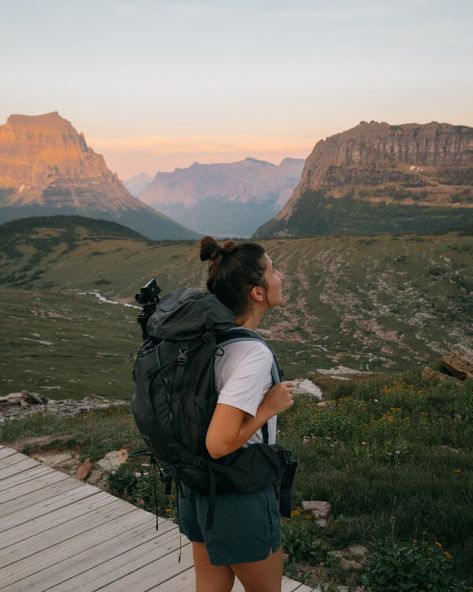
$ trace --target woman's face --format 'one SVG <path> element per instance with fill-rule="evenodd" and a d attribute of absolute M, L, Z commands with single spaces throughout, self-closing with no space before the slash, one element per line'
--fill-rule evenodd
<path fill-rule="evenodd" d="M 278 271 L 273 269 L 273 265 L 271 260 L 267 254 L 265 253 L 264 257 L 266 262 L 266 269 L 264 275 L 266 290 L 266 301 L 270 309 L 283 303 L 282 288 L 282 283 L 283 275 Z"/>

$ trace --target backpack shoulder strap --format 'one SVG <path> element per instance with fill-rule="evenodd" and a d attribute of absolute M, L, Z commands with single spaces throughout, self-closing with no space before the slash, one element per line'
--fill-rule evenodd
<path fill-rule="evenodd" d="M 273 384 L 279 384 L 281 381 L 281 377 L 278 364 L 272 351 L 264 340 L 257 333 L 245 328 L 237 328 L 235 329 L 231 329 L 222 334 L 217 337 L 217 343 L 219 348 L 229 344 L 244 341 L 257 341 L 263 343 L 267 349 L 272 353 L 272 362 L 271 373 Z M 268 444 L 269 438 L 268 424 L 266 423 L 261 427 L 264 444 Z"/>

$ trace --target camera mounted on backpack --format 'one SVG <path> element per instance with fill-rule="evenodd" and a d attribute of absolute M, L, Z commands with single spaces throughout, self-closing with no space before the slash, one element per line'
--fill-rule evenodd
<path fill-rule="evenodd" d="M 140 288 L 140 292 L 134 295 L 136 302 L 142 306 L 142 310 L 138 315 L 137 320 L 141 327 L 143 339 L 144 341 L 148 336 L 146 329 L 146 325 L 150 317 L 155 311 L 160 300 L 159 296 L 161 289 L 158 285 L 155 279 L 151 279 L 144 287 Z"/>

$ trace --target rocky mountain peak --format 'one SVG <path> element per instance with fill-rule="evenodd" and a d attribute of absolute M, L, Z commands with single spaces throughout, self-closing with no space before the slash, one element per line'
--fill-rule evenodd
<path fill-rule="evenodd" d="M 413 123 L 394 125 L 385 122 L 363 121 L 352 129 L 336 134 L 318 142 L 306 161 L 300 182 L 276 218 L 257 232 L 299 233 L 350 232 L 358 228 L 368 232 L 375 228 L 371 221 L 378 219 L 378 227 L 387 231 L 391 228 L 398 230 L 460 228 L 468 224 L 467 218 L 473 214 L 473 128 L 462 125 L 454 125 L 433 121 L 426 124 Z M 431 214 L 436 220 L 433 226 L 427 219 Z M 343 226 L 337 227 L 337 221 L 344 219 Z M 294 214 L 299 221 L 295 224 Z"/>
<path fill-rule="evenodd" d="M 87 144 L 83 135 L 78 133 L 69 121 L 60 116 L 56 111 L 40 115 L 11 115 L 5 124 L 0 126 L 0 221 L 37 215 L 78 213 L 92 217 L 112 218 L 125 224 L 130 220 L 130 226 L 148 236 L 169 238 L 195 236 L 195 234 L 165 218 L 133 197 L 114 173 L 109 170 L 102 155 L 95 153 Z M 152 220 L 165 233 L 154 232 Z"/>
<path fill-rule="evenodd" d="M 394 125 L 384 122 L 362 122 L 354 128 L 319 141 L 306 161 L 301 181 L 283 210 L 277 215 L 280 219 L 288 216 L 300 196 L 308 191 L 329 190 L 334 197 L 340 197 L 354 186 L 381 186 L 398 182 L 407 183 L 411 182 L 418 185 L 418 190 L 412 193 L 420 193 L 420 187 L 430 186 L 430 198 L 436 202 L 442 201 L 443 189 L 434 179 L 436 170 L 451 168 L 460 169 L 473 166 L 473 127 L 440 123 L 434 121 L 423 125 L 415 123 Z M 418 175 L 430 178 L 421 180 Z"/>

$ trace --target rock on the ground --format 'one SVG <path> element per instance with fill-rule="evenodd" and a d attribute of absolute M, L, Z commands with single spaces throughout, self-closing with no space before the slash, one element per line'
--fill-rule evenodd
<path fill-rule="evenodd" d="M 464 361 L 468 362 L 473 365 L 473 350 L 467 347 L 462 344 L 455 344 L 452 348 L 452 352 L 460 356 Z"/>
<path fill-rule="evenodd" d="M 317 368 L 316 371 L 321 374 L 328 375 L 338 376 L 342 375 L 356 375 L 363 374 L 363 372 L 340 365 L 333 368 L 327 369 Z M 369 374 L 368 372 L 364 374 Z"/>
<path fill-rule="evenodd" d="M 315 518 L 328 520 L 330 516 L 331 512 L 331 505 L 328 501 L 313 500 L 308 501 L 302 501 L 302 508 L 306 511 L 311 511 Z"/>
<path fill-rule="evenodd" d="M 361 571 L 363 568 L 363 566 L 360 562 L 343 558 L 340 561 L 340 567 L 345 571 Z"/>
<path fill-rule="evenodd" d="M 295 379 L 292 392 L 296 395 L 309 395 L 316 398 L 320 401 L 323 397 L 323 394 L 320 388 L 311 381 L 307 379 Z"/>
<path fill-rule="evenodd" d="M 105 475 L 105 471 L 104 470 L 99 468 L 100 469 L 93 469 L 87 481 L 89 485 L 103 486 L 103 480 Z"/>
<path fill-rule="evenodd" d="M 464 380 L 469 378 L 473 378 L 473 362 L 471 362 L 455 352 L 450 352 L 442 357 L 440 361 L 443 367 L 452 375 L 461 380 Z"/>
<path fill-rule="evenodd" d="M 347 550 L 353 557 L 358 559 L 359 560 L 364 560 L 366 557 L 368 553 L 368 549 L 367 548 L 363 546 L 358 544 L 355 544 L 348 547 Z"/>
<path fill-rule="evenodd" d="M 48 402 L 48 398 L 44 396 L 34 392 L 24 391 L 19 392 L 14 392 L 0 398 L 0 405 L 3 407 L 10 405 L 18 405 L 22 406 L 31 405 L 46 405 Z"/>
<path fill-rule="evenodd" d="M 87 397 L 77 400 L 66 399 L 62 400 L 49 399 L 36 393 L 31 393 L 24 391 L 20 393 L 12 393 L 6 397 L 0 397 L 0 421 L 8 420 L 46 413 L 55 415 L 66 416 L 71 416 L 79 413 L 97 409 L 103 409 L 118 405 L 124 405 L 127 401 L 119 400 L 110 400 L 100 396 Z"/>
<path fill-rule="evenodd" d="M 423 368 L 421 377 L 423 381 L 443 382 L 448 380 L 449 376 L 438 371 L 430 367 L 427 366 Z"/>
<path fill-rule="evenodd" d="M 92 461 L 88 458 L 77 468 L 76 475 L 76 477 L 81 480 L 83 480 L 83 481 L 87 479 L 91 473 L 93 469 L 93 465 Z"/>
<path fill-rule="evenodd" d="M 40 454 L 35 454 L 31 456 L 39 462 L 47 465 L 53 467 L 57 467 L 74 460 L 73 455 L 69 452 L 45 451 Z"/>
<path fill-rule="evenodd" d="M 110 452 L 105 455 L 105 457 L 98 461 L 97 465 L 98 464 L 104 471 L 109 472 L 116 470 L 128 459 L 128 453 L 127 449 L 122 448 L 122 449 L 115 451 Z"/>

